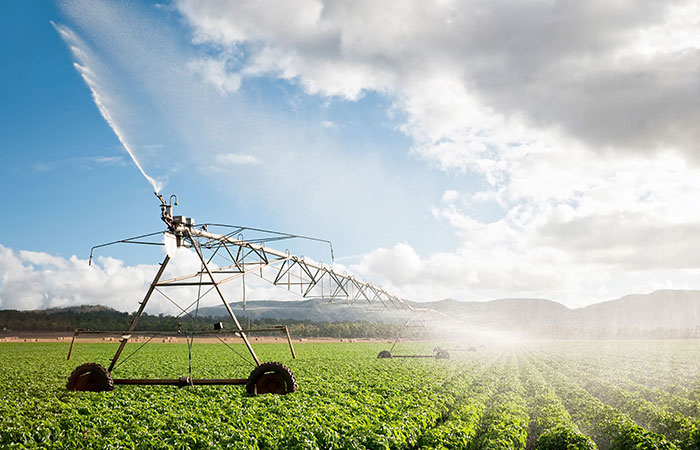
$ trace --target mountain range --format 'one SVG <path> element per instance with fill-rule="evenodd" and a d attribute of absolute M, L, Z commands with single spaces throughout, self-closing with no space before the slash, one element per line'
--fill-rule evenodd
<path fill-rule="evenodd" d="M 689 329 L 700 328 L 700 290 L 660 290 L 647 294 L 635 294 L 574 309 L 569 308 L 552 300 L 529 298 L 511 298 L 486 301 L 463 301 L 448 299 L 430 302 L 410 302 L 414 308 L 428 310 L 422 315 L 456 319 L 466 325 L 484 328 L 509 329 L 531 329 L 561 327 L 583 329 L 620 329 L 631 328 L 643 330 L 668 329 Z M 347 306 L 331 304 L 322 300 L 305 300 L 301 301 L 248 301 L 245 311 L 241 302 L 231 304 L 232 309 L 239 317 L 252 319 L 269 318 L 277 320 L 308 320 L 316 322 L 351 321 L 393 322 L 410 321 L 417 313 L 391 309 L 377 308 L 370 309 L 366 306 Z M 214 317 L 227 315 L 223 306 L 200 309 L 199 314 Z"/>
<path fill-rule="evenodd" d="M 505 339 L 536 338 L 561 339 L 700 338 L 700 290 L 662 290 L 646 294 L 636 294 L 573 309 L 551 300 L 527 298 L 511 298 L 479 302 L 448 299 L 430 302 L 411 302 L 412 310 L 401 310 L 363 305 L 345 306 L 321 300 L 287 301 L 248 301 L 244 310 L 242 302 L 229 304 L 244 326 L 250 317 L 251 324 L 289 324 L 299 336 L 384 336 L 388 330 L 402 329 L 403 336 L 428 334 L 458 337 L 475 343 Z M 104 306 L 82 306 L 30 311 L 0 310 L 0 334 L 18 331 L 71 331 L 77 328 L 100 330 L 122 330 L 128 328 L 132 315 Z M 182 320 L 172 316 L 146 314 L 140 319 L 139 328 L 146 330 L 173 330 L 181 326 Z M 217 322 L 228 322 L 226 309 L 222 306 L 202 308 L 198 311 L 200 326 L 212 328 Z M 365 331 L 351 332 L 345 329 L 352 322 Z M 407 331 L 404 324 L 419 328 Z"/>

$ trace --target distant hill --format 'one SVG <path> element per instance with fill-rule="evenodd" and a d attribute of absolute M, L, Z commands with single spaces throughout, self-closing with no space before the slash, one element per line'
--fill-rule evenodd
<path fill-rule="evenodd" d="M 667 329 L 671 330 L 692 329 L 700 326 L 700 290 L 660 290 L 649 294 L 634 294 L 576 309 L 571 309 L 552 300 L 528 298 L 511 298 L 480 302 L 449 299 L 430 302 L 412 302 L 413 307 L 431 309 L 461 321 L 467 326 L 482 328 L 529 330 L 560 328 L 570 328 L 585 330 L 634 328 L 640 330 Z M 350 307 L 330 304 L 320 300 L 308 300 L 299 302 L 276 301 L 249 301 L 247 311 L 243 311 L 241 303 L 232 303 L 231 307 L 237 315 L 258 319 L 262 318 L 322 321 L 374 321 L 397 322 L 409 319 L 413 314 L 391 310 L 368 310 L 363 306 Z M 201 308 L 200 314 L 216 317 L 226 315 L 226 310 L 222 307 Z"/>
<path fill-rule="evenodd" d="M 636 294 L 575 309 L 571 309 L 552 301 L 540 299 L 506 299 L 483 302 L 463 302 L 449 301 L 432 303 L 432 307 L 462 321 L 469 327 L 521 332 L 534 337 L 579 338 L 662 337 L 669 338 L 700 337 L 700 290 L 661 290 L 648 294 Z"/>
<path fill-rule="evenodd" d="M 589 327 L 633 327 L 645 329 L 665 328 L 674 329 L 694 328 L 700 326 L 700 291 L 694 290 L 661 290 L 648 294 L 638 294 L 628 295 L 621 298 L 591 305 L 573 311 L 569 318 L 568 325 L 575 325 Z"/>
<path fill-rule="evenodd" d="M 351 306 L 316 299 L 300 301 L 250 301 L 245 311 L 241 302 L 229 303 L 236 316 L 249 317 L 253 319 L 268 318 L 283 320 L 309 320 L 317 322 L 332 321 L 375 321 L 398 322 L 408 320 L 417 314 L 414 312 L 384 308 L 380 305 L 370 309 L 364 304 Z M 537 299 L 504 299 L 481 302 L 465 302 L 452 299 L 430 302 L 409 302 L 413 308 L 434 310 L 452 316 L 457 315 L 463 320 L 474 321 L 486 325 L 497 325 L 506 322 L 510 325 L 550 324 L 553 320 L 558 322 L 562 316 L 571 310 L 560 304 L 549 300 Z M 204 316 L 219 317 L 228 316 L 223 305 L 199 309 L 199 314 Z"/>
<path fill-rule="evenodd" d="M 266 318 L 278 320 L 306 320 L 314 322 L 337 322 L 376 321 L 393 322 L 405 320 L 412 314 L 391 309 L 385 309 L 381 307 L 369 309 L 366 304 L 352 306 L 330 303 L 326 300 L 313 299 L 298 301 L 283 301 L 261 300 L 248 302 L 244 311 L 242 302 L 230 303 L 231 308 L 238 317 L 243 318 L 249 317 L 253 320 Z M 219 306 L 200 308 L 199 315 L 214 317 L 227 317 L 228 313 L 223 305 Z"/>
<path fill-rule="evenodd" d="M 412 302 L 413 307 L 436 311 L 436 314 L 425 313 L 424 318 L 445 322 L 450 318 L 463 330 L 497 330 L 522 333 L 536 337 L 575 338 L 598 337 L 700 337 L 700 290 L 661 290 L 648 294 L 634 294 L 576 309 L 572 309 L 551 300 L 528 298 L 510 298 L 482 302 L 447 299 L 430 302 Z M 416 312 L 379 308 L 370 309 L 365 305 L 349 306 L 329 303 L 325 300 L 277 301 L 249 301 L 244 311 L 242 302 L 230 303 L 231 307 L 242 322 L 248 319 L 260 323 L 357 323 L 361 322 L 393 324 L 399 326 L 416 318 Z M 120 330 L 128 326 L 131 315 L 102 306 L 78 306 L 37 311 L 0 310 L 0 329 L 68 331 L 77 328 Z M 168 316 L 145 315 L 138 328 L 153 330 L 175 329 L 183 320 Z M 201 326 L 208 326 L 228 314 L 223 306 L 200 308 Z"/>
<path fill-rule="evenodd" d="M 462 302 L 454 300 L 448 300 L 430 303 L 429 307 L 453 317 L 481 327 L 494 328 L 526 328 L 563 323 L 573 311 L 565 306 L 551 300 L 526 298 L 508 298 L 482 302 Z"/>
<path fill-rule="evenodd" d="M 610 328 L 633 328 L 648 330 L 663 328 L 672 329 L 686 329 L 700 327 L 700 290 L 660 290 L 649 294 L 634 294 L 576 309 L 572 309 L 553 301 L 541 299 L 503 299 L 484 302 L 458 302 L 453 300 L 431 303 L 431 307 L 463 320 L 480 325 L 501 328 L 570 327 L 585 329 Z"/>

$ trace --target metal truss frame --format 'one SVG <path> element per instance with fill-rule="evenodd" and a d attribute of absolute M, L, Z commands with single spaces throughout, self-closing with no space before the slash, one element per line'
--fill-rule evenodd
<path fill-rule="evenodd" d="M 154 245 L 166 245 L 162 242 L 143 240 L 166 233 L 164 238 L 174 240 L 177 246 L 193 249 L 201 265 L 200 270 L 171 278 L 163 279 L 163 275 L 173 255 L 170 250 L 162 262 L 135 315 L 128 330 L 122 334 L 119 346 L 108 368 L 109 373 L 114 369 L 129 339 L 135 332 L 138 322 L 154 292 L 158 292 L 175 305 L 185 314 L 207 294 L 214 292 L 224 306 L 235 327 L 232 331 L 241 338 L 256 364 L 260 366 L 260 362 L 245 332 L 222 291 L 222 285 L 238 279 L 244 279 L 246 274 L 254 275 L 307 299 L 323 299 L 334 304 L 355 305 L 362 304 L 415 311 L 413 307 L 398 297 L 377 286 L 345 273 L 340 273 L 319 263 L 265 246 L 266 242 L 295 238 L 309 239 L 329 244 L 333 256 L 332 244 L 327 240 L 260 229 L 219 224 L 194 225 L 193 219 L 172 215 L 173 203 L 167 204 L 161 195 L 157 195 L 161 202 L 161 218 L 169 228 L 165 231 L 147 234 L 99 245 L 91 248 L 90 261 L 96 248 L 119 243 Z M 179 288 L 196 287 L 198 291 L 197 299 L 184 308 L 163 292 L 164 288 Z M 262 238 L 245 241 L 240 233 L 245 230 L 250 230 L 266 234 Z M 223 234 L 212 233 L 209 228 L 222 227 L 233 231 Z"/>

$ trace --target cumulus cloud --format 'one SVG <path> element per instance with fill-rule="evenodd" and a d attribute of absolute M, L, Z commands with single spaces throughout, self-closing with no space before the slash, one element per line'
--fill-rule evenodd
<path fill-rule="evenodd" d="M 229 153 L 225 154 L 220 154 L 215 156 L 215 160 L 220 166 L 216 167 L 227 166 L 252 165 L 257 165 L 261 163 L 261 160 L 255 156 L 250 154 L 234 153 Z"/>
<path fill-rule="evenodd" d="M 398 243 L 391 249 L 378 248 L 363 256 L 360 265 L 359 270 L 364 273 L 381 273 L 388 281 L 394 285 L 399 285 L 415 283 L 421 267 L 421 262 L 419 256 L 411 246 L 405 243 Z"/>
<path fill-rule="evenodd" d="M 563 2 L 485 2 L 474 0 L 447 2 L 410 1 L 387 4 L 366 1 L 349 4 L 311 0 L 269 5 L 234 2 L 179 0 L 176 6 L 193 27 L 197 42 L 232 48 L 253 43 L 245 74 L 271 73 L 300 83 L 308 92 L 356 99 L 369 89 L 395 96 L 396 105 L 408 113 L 407 130 L 427 153 L 448 166 L 454 151 L 440 153 L 435 146 L 452 143 L 482 154 L 492 140 L 499 142 L 508 120 L 526 123 L 529 127 L 558 130 L 598 151 L 650 152 L 671 147 L 695 155 L 700 102 L 695 94 L 700 46 L 696 31 L 700 7 L 695 2 Z"/>
<path fill-rule="evenodd" d="M 67 166 L 76 167 L 85 170 L 92 170 L 97 167 L 110 166 L 124 166 L 127 164 L 122 156 L 107 156 L 103 155 L 101 156 L 89 156 L 85 157 L 69 158 L 61 160 L 54 160 L 49 162 L 45 161 L 36 162 L 32 165 L 31 170 L 36 173 L 44 173 L 53 171 L 58 169 L 62 169 Z"/>
<path fill-rule="evenodd" d="M 617 297 L 633 292 L 648 292 L 658 289 L 699 289 L 698 226 L 683 225 L 673 228 L 652 223 L 635 224 L 637 217 L 617 218 L 587 218 L 585 223 L 565 222 L 556 231 L 519 226 L 517 217 L 488 224 L 474 223 L 466 238 L 457 249 L 418 256 L 411 247 L 375 250 L 364 256 L 352 269 L 376 280 L 405 298 L 428 300 L 448 297 L 469 300 L 511 297 L 529 297 L 554 299 L 570 306 L 579 306 Z"/>
<path fill-rule="evenodd" d="M 86 304 L 95 304 L 106 305 L 129 311 L 135 310 L 150 280 L 155 274 L 156 266 L 142 265 L 130 267 L 124 266 L 123 262 L 110 258 L 98 258 L 95 264 L 89 266 L 87 261 L 73 256 L 68 259 L 47 254 L 42 252 L 16 251 L 0 245 L 0 273 L 2 277 L 0 284 L 0 307 L 4 309 L 38 309 Z"/>
<path fill-rule="evenodd" d="M 226 69 L 226 65 L 225 61 L 218 60 L 210 58 L 202 58 L 190 62 L 189 67 L 201 76 L 203 81 L 212 85 L 222 92 L 227 93 L 235 92 L 240 88 L 241 82 L 241 77 L 234 72 L 230 72 Z"/>
<path fill-rule="evenodd" d="M 661 287 L 698 288 L 697 276 L 700 272 L 700 213 L 694 208 L 689 208 L 700 193 L 700 169 L 678 157 L 660 156 L 606 162 L 571 159 L 570 164 L 580 168 L 559 173 L 558 166 L 540 161 L 525 170 L 529 177 L 510 180 L 502 192 L 487 196 L 446 191 L 442 202 L 431 211 L 437 219 L 449 223 L 462 239 L 460 245 L 452 251 L 431 253 L 411 262 L 414 275 L 413 280 L 398 280 L 394 275 L 405 264 L 399 253 L 385 258 L 383 264 L 366 264 L 374 253 L 370 253 L 355 268 L 364 273 L 376 272 L 405 294 L 427 299 L 439 295 L 467 298 L 489 298 L 509 296 L 527 296 L 553 298 L 575 305 L 636 292 L 647 292 Z M 505 213 L 489 220 L 474 218 L 488 208 L 487 201 L 503 207 Z M 606 170 L 596 170 L 596 164 L 602 164 Z"/>
<path fill-rule="evenodd" d="M 159 268 L 158 264 L 147 264 L 129 265 L 115 258 L 98 256 L 90 266 L 87 261 L 74 256 L 66 258 L 42 252 L 16 250 L 0 245 L 0 309 L 13 309 L 26 310 L 87 305 L 106 305 L 121 311 L 131 312 L 136 311 Z M 146 313 L 159 313 L 180 314 L 183 307 L 191 312 L 198 295 L 197 287 L 160 287 L 152 296 L 146 309 Z M 285 300 L 296 299 L 300 297 L 259 277 L 255 273 L 245 277 L 247 300 Z M 202 264 L 193 251 L 181 247 L 174 258 L 170 260 L 161 280 L 198 272 Z M 240 279 L 220 286 L 229 303 L 242 300 L 242 285 Z M 222 303 L 215 291 L 209 289 L 201 299 L 200 307 L 218 306 Z M 274 279 L 274 273 L 263 272 L 266 277 Z M 343 266 L 337 266 L 336 270 L 343 271 Z"/>
<path fill-rule="evenodd" d="M 364 274 L 376 273 L 408 295 L 469 294 L 545 294 L 574 292 L 581 298 L 660 285 L 669 279 L 668 270 L 693 271 L 698 262 L 689 242 L 698 242 L 698 215 L 689 208 L 698 192 L 698 124 L 700 105 L 697 92 L 700 45 L 697 30 L 700 7 L 696 2 L 485 2 L 469 0 L 451 2 L 341 3 L 302 0 L 290 8 L 257 8 L 233 2 L 179 0 L 176 5 L 191 24 L 198 43 L 231 48 L 247 45 L 251 53 L 244 75 L 270 74 L 296 82 L 309 93 L 355 100 L 371 90 L 389 96 L 405 118 L 399 129 L 414 140 L 412 152 L 446 171 L 477 174 L 484 178 L 484 187 L 468 193 L 449 188 L 432 212 L 437 220 L 447 221 L 463 239 L 458 249 L 420 257 L 407 242 L 368 252 L 355 267 Z"/>
<path fill-rule="evenodd" d="M 700 217 L 691 206 L 700 193 L 698 147 L 700 36 L 700 4 L 691 1 L 589 2 L 544 1 L 518 2 L 465 0 L 428 2 L 418 0 L 384 3 L 362 1 L 349 3 L 306 0 L 279 3 L 208 0 L 176 0 L 175 6 L 192 28 L 192 43 L 201 51 L 198 58 L 169 51 L 167 60 L 188 61 L 189 76 L 223 94 L 237 94 L 247 79 L 269 77 L 287 80 L 310 95 L 354 101 L 373 91 L 388 99 L 400 122 L 397 128 L 412 140 L 411 155 L 448 174 L 444 193 L 426 213 L 451 226 L 461 241 L 451 249 L 418 254 L 411 242 L 389 243 L 364 255 L 354 268 L 369 277 L 375 274 L 410 298 L 457 296 L 472 298 L 517 295 L 549 296 L 576 301 L 668 286 L 692 287 L 697 274 L 694 248 Z M 196 108 L 205 135 L 214 136 L 215 160 L 222 165 L 258 164 L 257 156 L 217 146 L 230 140 L 213 116 L 225 116 L 226 108 L 214 112 Z M 333 167 L 360 174 L 351 160 L 334 165 L 319 164 L 316 176 L 324 187 L 334 185 Z M 383 199 L 407 194 L 382 173 L 371 192 L 390 192 Z M 183 75 L 175 70 L 163 83 L 160 70 L 150 69 L 159 88 L 177 86 Z M 124 53 L 140 55 L 140 61 L 160 60 L 159 68 L 168 65 L 148 48 Z M 306 189 L 318 196 L 308 203 L 327 203 L 327 190 Z M 297 173 L 305 162 L 282 166 L 289 173 Z M 178 129 L 191 128 L 190 116 L 178 121 Z M 255 132 L 247 143 L 264 138 L 265 132 Z M 162 110 L 180 111 L 178 100 Z M 281 138 L 267 147 L 276 148 L 287 142 Z M 199 92 L 194 83 L 182 92 Z M 337 182 L 343 193 L 351 183 Z M 324 153 L 313 160 L 328 161 Z M 430 231 L 418 233 L 429 240 Z M 272 162 L 279 154 L 266 155 Z M 120 35 L 122 26 L 109 39 Z"/>

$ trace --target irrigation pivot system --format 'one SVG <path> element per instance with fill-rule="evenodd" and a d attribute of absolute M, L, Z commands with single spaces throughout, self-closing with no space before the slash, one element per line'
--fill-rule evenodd
<path fill-rule="evenodd" d="M 171 196 L 169 202 L 156 193 L 160 201 L 161 219 L 167 225 L 167 230 L 99 245 L 91 249 L 90 262 L 96 248 L 119 243 L 154 245 L 164 245 L 167 252 L 160 266 L 127 330 L 121 334 L 119 345 L 107 368 L 97 363 L 86 363 L 77 367 L 69 377 L 67 385 L 68 390 L 97 391 L 112 390 L 114 385 L 173 385 L 181 387 L 191 385 L 245 385 L 248 393 L 252 395 L 265 393 L 284 394 L 295 391 L 298 385 L 290 368 L 278 362 L 261 362 L 248 337 L 249 330 L 243 328 L 227 300 L 223 285 L 240 279 L 242 283 L 243 302 L 245 306 L 245 276 L 256 276 L 274 285 L 286 288 L 304 298 L 325 299 L 328 303 L 352 305 L 363 304 L 412 310 L 411 306 L 399 298 L 378 287 L 347 274 L 341 274 L 322 264 L 267 247 L 268 242 L 294 238 L 309 239 L 328 243 L 332 252 L 331 241 L 246 227 L 218 224 L 196 225 L 193 218 L 173 215 L 173 209 L 177 204 L 177 197 Z M 132 355 L 120 359 L 130 339 L 139 334 L 136 328 L 150 300 L 156 292 L 177 307 L 185 315 L 193 319 L 192 333 L 188 337 L 188 341 L 191 361 L 191 343 L 196 333 L 195 325 L 200 303 L 205 296 L 212 295 L 222 302 L 233 324 L 231 332 L 242 340 L 255 366 L 247 378 L 196 379 L 192 377 L 191 363 L 188 376 L 171 379 L 140 379 L 111 377 L 117 367 Z M 199 269 L 188 273 L 163 275 L 181 247 L 195 254 Z M 188 304 L 176 301 L 173 293 L 165 294 L 167 288 L 180 295 L 185 291 L 195 299 Z M 244 240 L 242 235 L 244 231 L 263 234 L 256 239 Z M 163 241 L 149 241 L 163 234 Z M 218 234 L 212 230 L 224 230 Z M 294 350 L 288 337 L 293 355 Z"/>
<path fill-rule="evenodd" d="M 397 344 L 402 340 L 403 334 L 410 326 L 417 326 L 412 323 L 421 318 L 425 318 L 424 314 L 429 313 L 442 314 L 435 310 L 427 309 L 417 309 L 414 316 L 408 321 L 404 325 L 398 332 L 395 340 L 389 350 L 381 350 L 378 354 L 377 359 L 402 358 L 425 358 L 446 359 L 450 359 L 450 355 L 449 351 L 437 346 L 433 350 L 433 354 L 400 354 L 392 353 Z"/>

